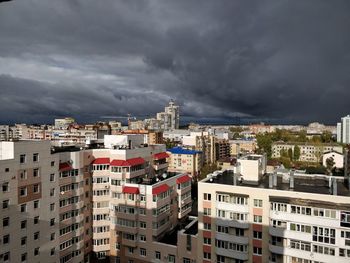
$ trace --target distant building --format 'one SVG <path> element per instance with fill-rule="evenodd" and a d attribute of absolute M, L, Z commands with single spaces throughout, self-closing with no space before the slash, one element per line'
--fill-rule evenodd
<path fill-rule="evenodd" d="M 348 115 L 342 118 L 340 123 L 337 123 L 337 142 L 346 144 L 350 144 L 350 115 Z"/>
<path fill-rule="evenodd" d="M 239 154 L 251 153 L 255 152 L 256 148 L 257 148 L 257 144 L 255 140 L 231 140 L 229 141 L 230 145 L 230 152 L 231 156 L 235 156 Z"/>
<path fill-rule="evenodd" d="M 169 103 L 170 104 L 166 107 L 165 108 L 164 112 L 157 113 L 157 121 L 158 119 L 161 123 L 161 128 L 164 130 L 171 130 L 178 129 L 179 127 L 179 120 L 180 122 L 179 113 L 179 106 L 175 105 L 174 101 L 171 100 Z"/>
<path fill-rule="evenodd" d="M 168 161 L 169 164 L 168 171 L 173 172 L 177 172 L 188 173 L 193 177 L 197 175 L 200 170 L 202 166 L 202 152 L 194 150 L 187 149 L 180 147 L 173 147 L 175 148 L 167 149 L 167 153 L 169 154 Z"/>
<path fill-rule="evenodd" d="M 0 141 L 5 141 L 9 140 L 10 136 L 10 129 L 8 125 L 0 125 Z"/>
<path fill-rule="evenodd" d="M 342 146 L 335 144 L 325 143 L 321 144 L 299 143 L 295 142 L 295 143 L 276 142 L 272 144 L 272 158 L 277 158 L 281 157 L 281 152 L 284 151 L 288 152 L 289 149 L 292 149 L 293 153 L 296 145 L 300 148 L 300 154 L 299 161 L 312 162 L 317 162 L 321 161 L 321 159 L 322 155 L 326 152 L 335 151 L 340 153 L 344 152 Z"/>
<path fill-rule="evenodd" d="M 54 124 L 55 129 L 68 129 L 69 125 L 76 123 L 74 119 L 70 117 L 65 117 L 67 118 L 63 118 L 55 119 Z"/>

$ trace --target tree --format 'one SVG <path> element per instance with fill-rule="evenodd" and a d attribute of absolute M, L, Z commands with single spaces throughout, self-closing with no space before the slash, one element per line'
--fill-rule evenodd
<path fill-rule="evenodd" d="M 298 161 L 300 157 L 300 147 L 297 145 L 294 146 L 293 159 L 296 161 Z"/>
<path fill-rule="evenodd" d="M 283 158 L 288 158 L 288 151 L 285 149 L 281 149 L 280 152 L 280 157 Z"/>
<path fill-rule="evenodd" d="M 214 163 L 212 164 L 206 164 L 201 168 L 200 173 L 198 180 L 202 180 L 202 179 L 206 178 L 207 175 L 217 170 L 218 170 L 218 168 L 216 164 Z"/>
<path fill-rule="evenodd" d="M 292 148 L 289 148 L 288 151 L 288 156 L 290 160 L 293 160 L 293 152 Z"/>
<path fill-rule="evenodd" d="M 266 133 L 264 134 L 258 134 L 256 135 L 258 150 L 257 152 L 260 153 L 266 153 L 268 158 L 272 157 L 271 156 L 271 152 L 272 139 L 270 134 Z"/>
<path fill-rule="evenodd" d="M 335 162 L 333 158 L 334 157 L 330 157 L 326 159 L 326 167 L 329 175 L 331 173 L 332 169 L 335 164 Z"/>
<path fill-rule="evenodd" d="M 321 138 L 322 142 L 327 143 L 331 143 L 333 141 L 332 138 L 332 133 L 329 131 L 323 131 L 321 135 Z"/>

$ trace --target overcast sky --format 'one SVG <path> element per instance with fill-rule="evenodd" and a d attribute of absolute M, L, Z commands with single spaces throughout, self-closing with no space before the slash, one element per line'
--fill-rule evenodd
<path fill-rule="evenodd" d="M 61 0 L 57 1 L 39 0 L 16 0 L 0 3 L 0 122 L 52 123 L 54 117 L 71 116 L 82 122 L 99 120 L 101 116 L 150 115 L 162 110 L 170 99 L 174 99 L 181 107 L 181 114 L 198 118 L 218 118 L 230 121 L 234 117 L 247 117 L 255 119 L 280 120 L 287 122 L 304 122 L 315 121 L 334 123 L 350 111 L 350 0 L 334 0 L 296 1 L 292 0 L 258 1 L 151 0 L 147 1 L 135 0 Z"/>

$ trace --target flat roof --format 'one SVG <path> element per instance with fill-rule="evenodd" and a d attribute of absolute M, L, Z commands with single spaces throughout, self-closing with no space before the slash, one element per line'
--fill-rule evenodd
<path fill-rule="evenodd" d="M 257 188 L 272 189 L 288 191 L 310 193 L 319 194 L 332 195 L 331 190 L 328 179 L 321 177 L 316 177 L 311 174 L 302 176 L 294 175 L 294 187 L 292 190 L 290 187 L 289 182 L 284 182 L 282 179 L 282 175 L 277 175 L 277 186 L 269 188 L 269 175 L 265 174 L 260 181 L 255 184 L 250 182 L 239 182 L 237 179 L 237 186 L 244 187 Z M 224 171 L 224 172 L 214 177 L 204 179 L 200 182 L 213 184 L 234 185 L 233 176 L 232 172 L 228 171 Z M 340 180 L 337 177 L 336 181 L 337 185 L 337 196 L 350 196 L 350 190 L 346 186 L 344 180 Z"/>

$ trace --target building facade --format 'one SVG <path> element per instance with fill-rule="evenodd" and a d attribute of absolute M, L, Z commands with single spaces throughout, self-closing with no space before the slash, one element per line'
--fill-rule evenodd
<path fill-rule="evenodd" d="M 174 171 L 180 172 L 187 173 L 194 177 L 197 176 L 198 172 L 199 172 L 203 164 L 202 155 L 203 154 L 199 151 L 187 149 L 180 147 L 173 147 L 175 148 L 167 149 L 167 153 L 169 154 L 168 160 L 169 166 L 168 170 L 172 172 L 176 172 Z"/>
<path fill-rule="evenodd" d="M 341 118 L 341 122 L 339 123 L 337 123 L 337 142 L 346 144 L 350 144 L 350 115 L 348 115 L 346 116 Z"/>

